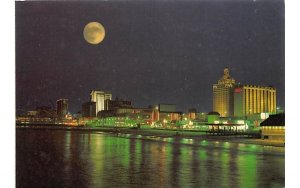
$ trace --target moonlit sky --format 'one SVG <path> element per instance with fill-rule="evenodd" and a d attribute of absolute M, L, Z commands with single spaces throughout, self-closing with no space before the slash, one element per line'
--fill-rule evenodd
<path fill-rule="evenodd" d="M 229 67 L 231 76 L 239 83 L 267 86 L 274 86 L 277 90 L 277 105 L 284 108 L 285 82 L 284 27 L 285 21 L 284 0 L 260 0 L 252 1 L 244 0 L 210 1 L 154 1 L 140 2 L 132 1 L 56 2 L 16 2 L 16 111 L 33 110 L 36 106 L 47 105 L 55 105 L 56 100 L 60 98 L 69 98 L 69 109 L 72 114 L 81 110 L 81 104 L 89 100 L 89 91 L 95 89 L 109 91 L 116 97 L 131 100 L 136 107 L 145 107 L 152 104 L 163 103 L 177 104 L 177 110 L 185 111 L 189 108 L 195 108 L 199 111 L 207 112 L 212 110 L 212 85 L 222 77 L 224 67 Z M 98 45 L 91 45 L 85 41 L 82 33 L 85 25 L 93 20 L 102 23 L 105 28 L 105 39 Z"/>

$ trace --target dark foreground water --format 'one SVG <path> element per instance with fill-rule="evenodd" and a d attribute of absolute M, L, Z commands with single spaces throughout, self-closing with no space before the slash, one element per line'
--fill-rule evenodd
<path fill-rule="evenodd" d="M 284 187 L 285 176 L 284 169 L 284 148 L 270 147 L 236 143 L 189 139 L 148 137 L 125 135 L 114 135 L 74 131 L 50 130 L 16 130 L 16 187 L 217 187 Z"/>

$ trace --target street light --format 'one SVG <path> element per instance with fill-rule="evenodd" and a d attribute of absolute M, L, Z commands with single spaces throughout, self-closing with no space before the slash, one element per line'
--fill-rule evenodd
<path fill-rule="evenodd" d="M 276 113 L 278 113 L 280 109 L 280 107 L 278 105 L 276 108 Z"/>

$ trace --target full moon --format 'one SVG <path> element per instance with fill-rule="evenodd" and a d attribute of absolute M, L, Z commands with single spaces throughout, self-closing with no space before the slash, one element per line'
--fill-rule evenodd
<path fill-rule="evenodd" d="M 101 24 L 97 22 L 89 22 L 85 27 L 83 31 L 83 34 L 84 38 L 88 43 L 96 45 L 103 41 L 103 40 L 105 36 L 105 30 L 102 24 Z"/>

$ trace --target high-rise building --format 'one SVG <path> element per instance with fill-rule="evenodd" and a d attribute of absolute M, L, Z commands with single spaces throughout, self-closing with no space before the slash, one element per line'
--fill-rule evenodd
<path fill-rule="evenodd" d="M 87 103 L 83 103 L 82 106 L 82 117 L 96 117 L 96 102 L 85 102 Z"/>
<path fill-rule="evenodd" d="M 111 100 L 112 98 L 112 94 L 110 92 L 106 92 L 102 91 L 92 90 L 90 94 L 91 98 L 91 102 L 96 102 L 96 115 L 95 113 L 96 117 L 98 112 L 103 110 L 107 110 L 106 100 L 107 102 L 107 100 Z"/>
<path fill-rule="evenodd" d="M 234 116 L 239 117 L 245 116 L 253 114 L 264 113 L 276 113 L 276 89 L 272 87 L 265 87 L 249 85 L 244 85 L 242 86 L 237 86 L 234 90 Z"/>
<path fill-rule="evenodd" d="M 57 115 L 59 119 L 64 119 L 66 116 L 68 112 L 68 99 L 59 99 L 58 101 L 57 99 L 56 105 Z"/>
<path fill-rule="evenodd" d="M 224 68 L 224 73 L 221 79 L 218 80 L 218 83 L 213 85 L 213 111 L 217 112 L 219 113 L 221 117 L 226 117 L 233 116 L 234 107 L 233 94 L 233 89 L 235 86 L 235 80 L 230 76 L 228 68 Z"/>

